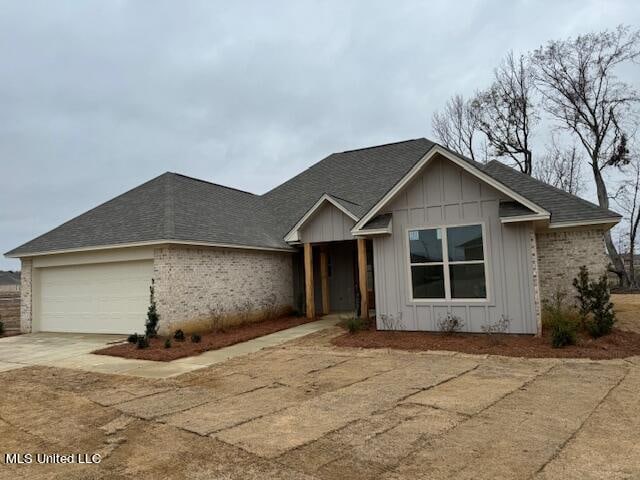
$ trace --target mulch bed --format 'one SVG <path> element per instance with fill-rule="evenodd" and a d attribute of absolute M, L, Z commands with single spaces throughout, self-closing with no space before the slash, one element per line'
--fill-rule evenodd
<path fill-rule="evenodd" d="M 139 349 L 134 344 L 122 343 L 92 352 L 96 354 L 107 355 L 133 359 L 140 359 L 158 361 L 168 361 L 200 354 L 207 351 L 214 350 L 229 346 L 312 321 L 304 317 L 284 317 L 276 319 L 247 324 L 229 328 L 222 331 L 201 334 L 201 340 L 198 344 L 192 342 L 189 335 L 185 335 L 185 341 L 177 341 L 171 338 L 171 348 L 164 347 L 166 337 L 151 338 L 149 348 Z"/>
<path fill-rule="evenodd" d="M 379 331 L 372 329 L 359 331 L 353 334 L 346 333 L 332 339 L 333 344 L 340 347 L 373 348 L 384 348 L 415 351 L 438 350 L 453 351 L 472 354 L 487 354 L 514 357 L 543 358 L 573 358 L 612 359 L 640 355 L 640 334 L 616 329 L 610 334 L 597 339 L 593 339 L 584 334 L 580 334 L 577 345 L 560 348 L 553 348 L 548 334 L 538 337 L 527 335 L 495 335 L 493 340 L 482 334 L 458 333 L 451 335 L 434 332 Z"/>

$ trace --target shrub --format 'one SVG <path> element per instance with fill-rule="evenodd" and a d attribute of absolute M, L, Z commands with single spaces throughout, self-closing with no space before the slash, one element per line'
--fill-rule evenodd
<path fill-rule="evenodd" d="M 559 348 L 576 343 L 577 335 L 580 324 L 580 315 L 574 310 L 566 306 L 565 299 L 567 294 L 563 291 L 556 291 L 553 296 L 551 302 L 545 302 L 543 309 L 543 327 L 551 332 L 551 343 L 554 348 Z"/>
<path fill-rule="evenodd" d="M 591 295 L 590 302 L 590 310 L 592 315 L 586 321 L 585 326 L 592 337 L 597 338 L 610 333 L 616 320 L 613 305 L 610 300 L 610 293 L 606 273 L 596 282 L 591 282 L 591 286 L 590 291 Z"/>
<path fill-rule="evenodd" d="M 164 348 L 166 349 L 171 348 L 172 344 L 171 345 L 171 340 L 168 338 L 166 338 L 164 344 Z"/>
<path fill-rule="evenodd" d="M 209 313 L 209 329 L 213 332 L 224 332 L 224 323 L 225 313 L 223 308 L 216 305 L 212 306 L 211 305 L 208 307 Z"/>
<path fill-rule="evenodd" d="M 510 323 L 510 319 L 506 316 L 502 315 L 499 320 L 493 323 L 488 323 L 485 325 L 481 326 L 481 330 L 487 335 L 487 338 L 491 344 L 497 344 L 500 340 L 495 336 L 498 334 L 504 334 L 508 331 Z"/>
<path fill-rule="evenodd" d="M 382 324 L 383 330 L 401 330 L 403 326 L 402 319 L 402 313 L 400 312 L 395 315 L 389 314 L 380 314 L 379 318 Z"/>
<path fill-rule="evenodd" d="M 175 331 L 173 338 L 177 341 L 184 341 L 185 339 L 185 335 L 183 331 L 184 330 L 179 329 Z"/>
<path fill-rule="evenodd" d="M 589 273 L 587 267 L 581 265 L 578 277 L 573 280 L 573 285 L 577 292 L 576 298 L 579 304 L 581 319 L 585 327 L 592 337 L 596 338 L 610 333 L 616 320 L 613 305 L 610 300 L 610 293 L 606 273 L 597 281 L 593 281 L 589 279 Z"/>
<path fill-rule="evenodd" d="M 197 334 L 198 333 L 193 333 L 191 336 L 191 342 L 194 343 L 200 343 L 201 339 L 201 335 Z"/>
<path fill-rule="evenodd" d="M 365 324 L 363 320 L 359 318 L 355 317 L 351 317 L 346 320 L 346 327 L 349 332 L 349 333 L 353 334 L 357 332 L 358 331 L 365 329 Z"/>
<path fill-rule="evenodd" d="M 149 347 L 149 342 L 148 337 L 144 336 L 138 336 L 137 341 L 137 348 L 139 349 L 143 349 Z"/>
<path fill-rule="evenodd" d="M 136 333 L 129 335 L 127 338 L 127 342 L 132 344 L 136 344 L 138 341 L 138 337 L 139 337 L 137 333 Z"/>
<path fill-rule="evenodd" d="M 154 282 L 152 279 L 152 284 L 150 287 L 150 303 L 147 314 L 147 319 L 145 325 L 146 330 L 145 335 L 150 338 L 154 337 L 157 335 L 159 316 L 157 312 L 155 299 L 154 294 Z"/>
<path fill-rule="evenodd" d="M 446 334 L 452 334 L 456 333 L 460 331 L 464 328 L 464 323 L 460 317 L 454 315 L 449 312 L 445 317 L 440 317 L 437 324 L 440 331 Z"/>

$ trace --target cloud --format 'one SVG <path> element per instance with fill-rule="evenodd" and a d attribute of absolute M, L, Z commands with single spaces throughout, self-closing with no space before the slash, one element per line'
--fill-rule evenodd
<path fill-rule="evenodd" d="M 638 24 L 640 12 L 637 2 L 531 2 L 473 1 L 455 8 L 449 1 L 417 2 L 197 2 L 60 1 L 52 2 L 4 2 L 0 19 L 0 158 L 3 179 L 0 194 L 0 250 L 6 251 L 94 206 L 165 171 L 170 170 L 261 193 L 335 151 L 431 135 L 430 117 L 454 92 L 469 94 L 486 84 L 497 61 L 509 49 L 525 52 L 548 40 L 623 23 Z M 1 259 L 0 268 L 18 268 L 14 260 Z"/>

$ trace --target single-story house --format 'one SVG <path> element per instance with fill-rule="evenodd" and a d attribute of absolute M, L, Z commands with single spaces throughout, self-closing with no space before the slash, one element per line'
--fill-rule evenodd
<path fill-rule="evenodd" d="M 20 272 L 6 271 L 0 271 L 0 294 L 5 293 L 13 293 L 17 294 L 20 290 Z"/>
<path fill-rule="evenodd" d="M 534 334 L 540 331 L 541 302 L 559 289 L 569 290 L 580 265 L 587 265 L 593 274 L 603 274 L 608 263 L 602 234 L 620 221 L 620 215 L 548 185 L 494 160 L 481 165 L 424 138 L 332 154 L 262 196 L 173 173 L 163 174 L 79 216 L 5 254 L 22 261 L 21 330 L 122 333 L 142 331 L 152 280 L 162 333 L 214 316 L 230 316 L 249 311 L 297 309 L 309 317 L 340 311 L 358 311 L 363 315 L 375 314 L 379 329 L 438 330 L 438 321 L 450 313 L 463 319 L 465 330 L 475 332 L 505 316 L 510 322 L 509 332 Z"/>

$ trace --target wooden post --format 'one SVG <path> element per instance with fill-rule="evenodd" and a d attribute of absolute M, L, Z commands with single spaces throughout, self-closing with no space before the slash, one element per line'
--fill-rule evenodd
<path fill-rule="evenodd" d="M 304 243 L 304 264 L 305 282 L 306 304 L 306 317 L 312 320 L 315 316 L 314 289 L 313 260 L 312 245 L 309 243 Z"/>
<path fill-rule="evenodd" d="M 360 314 L 361 318 L 368 319 L 369 315 L 369 310 L 367 282 L 367 264 L 366 243 L 366 239 L 357 238 L 358 265 L 359 285 L 361 302 L 360 309 Z"/>
<path fill-rule="evenodd" d="M 321 286 L 322 294 L 322 311 L 323 315 L 328 315 L 330 312 L 329 289 L 328 268 L 328 257 L 326 247 L 322 247 L 320 253 Z"/>

